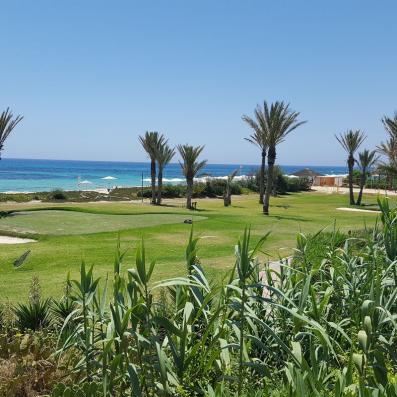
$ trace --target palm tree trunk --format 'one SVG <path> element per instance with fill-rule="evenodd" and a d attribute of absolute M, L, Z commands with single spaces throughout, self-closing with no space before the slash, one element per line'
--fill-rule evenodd
<path fill-rule="evenodd" d="M 225 190 L 223 200 L 224 198 L 224 206 L 226 207 L 231 205 L 231 191 L 230 186 L 231 185 L 227 184 Z"/>
<path fill-rule="evenodd" d="M 262 204 L 263 204 L 264 200 L 264 182 L 265 174 L 266 154 L 266 149 L 263 149 L 262 152 L 262 160 L 261 165 L 259 179 L 260 177 L 259 184 L 259 203 Z"/>
<path fill-rule="evenodd" d="M 193 185 L 193 180 L 192 178 L 188 178 L 186 179 L 187 183 L 186 200 L 186 208 L 188 209 L 192 209 L 192 203 Z"/>
<path fill-rule="evenodd" d="M 263 208 L 263 212 L 265 215 L 269 215 L 269 209 L 270 197 L 272 190 L 273 184 L 274 170 L 274 166 L 276 158 L 276 151 L 275 147 L 271 147 L 273 148 L 269 148 L 268 154 L 268 158 L 267 179 L 266 188 L 264 198 Z"/>
<path fill-rule="evenodd" d="M 348 170 L 349 174 L 348 177 L 349 189 L 350 201 L 350 205 L 354 205 L 355 204 L 353 188 L 353 173 L 354 163 L 354 159 L 352 155 L 350 155 L 348 159 Z"/>
<path fill-rule="evenodd" d="M 358 199 L 357 200 L 356 205 L 361 205 L 362 200 L 363 190 L 365 185 L 366 179 L 366 170 L 367 169 L 363 168 L 360 179 L 360 190 L 358 195 Z"/>
<path fill-rule="evenodd" d="M 152 159 L 151 162 L 151 185 L 152 195 L 151 204 L 156 204 L 156 163 L 154 159 Z"/>
<path fill-rule="evenodd" d="M 157 205 L 161 205 L 162 197 L 163 178 L 163 169 L 160 165 L 159 167 L 158 176 L 158 183 L 157 200 Z"/>

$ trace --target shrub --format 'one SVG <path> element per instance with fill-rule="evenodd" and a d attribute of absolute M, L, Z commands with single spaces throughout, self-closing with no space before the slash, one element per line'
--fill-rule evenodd
<path fill-rule="evenodd" d="M 82 264 L 80 279 L 75 281 L 70 295 L 76 305 L 77 314 L 81 321 L 60 349 L 63 354 L 72 351 L 76 354 L 75 365 L 69 370 L 76 374 L 76 380 L 102 380 L 105 394 L 115 395 L 210 396 L 218 395 L 257 396 L 287 395 L 291 397 L 336 395 L 340 396 L 361 395 L 395 396 L 397 359 L 395 352 L 397 348 L 395 315 L 397 310 L 395 263 L 396 242 L 393 221 L 397 222 L 397 214 L 382 203 L 383 229 L 357 233 L 357 238 L 366 239 L 366 244 L 358 244 L 354 233 L 324 232 L 309 236 L 298 235 L 296 252 L 292 263 L 280 262 L 280 272 L 266 266 L 263 274 L 259 274 L 259 253 L 264 237 L 256 245 L 251 242 L 250 233 L 247 229 L 236 245 L 236 261 L 223 286 L 209 282 L 205 269 L 197 259 L 198 239 L 190 235 L 185 253 L 186 276 L 157 283 L 151 281 L 155 264 L 147 260 L 143 242 L 137 247 L 135 264 L 125 273 L 121 272 L 123 255 L 117 252 L 110 304 L 106 304 L 107 286 L 101 289 L 92 269 Z M 156 296 L 160 296 L 161 304 L 155 304 Z"/>
<path fill-rule="evenodd" d="M 182 185 L 170 185 L 168 184 L 163 186 L 162 195 L 163 198 L 180 198 L 185 196 L 186 192 L 186 187 Z M 145 189 L 142 191 L 138 191 L 137 193 L 137 197 L 151 198 L 152 194 L 150 189 Z"/>
<path fill-rule="evenodd" d="M 40 330 L 49 326 L 51 322 L 50 313 L 50 299 L 45 300 L 27 304 L 19 304 L 14 310 L 16 318 L 16 326 L 22 331 L 31 330 L 35 331 Z"/>
<path fill-rule="evenodd" d="M 51 192 L 51 196 L 50 197 L 54 200 L 67 200 L 68 198 L 67 194 L 62 190 L 60 189 L 58 189 Z"/>

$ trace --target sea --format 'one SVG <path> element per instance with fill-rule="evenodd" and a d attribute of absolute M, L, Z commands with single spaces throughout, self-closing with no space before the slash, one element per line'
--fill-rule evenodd
<path fill-rule="evenodd" d="M 51 191 L 56 189 L 71 190 L 84 190 L 119 187 L 150 186 L 150 163 L 146 162 L 83 161 L 65 160 L 14 159 L 10 158 L 3 158 L 0 162 L 0 192 L 28 192 Z M 259 165 L 225 164 L 207 164 L 200 174 L 198 178 L 213 177 L 225 177 L 238 168 L 240 177 L 252 174 L 258 169 Z M 347 174 L 346 166 L 319 166 L 318 165 L 281 165 L 283 172 L 289 174 L 307 167 L 325 175 Z M 164 169 L 164 183 L 176 184 L 185 182 L 179 163 L 171 163 Z"/>

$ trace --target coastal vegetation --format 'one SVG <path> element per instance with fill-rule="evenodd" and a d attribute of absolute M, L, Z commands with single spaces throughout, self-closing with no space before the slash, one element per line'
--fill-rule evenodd
<path fill-rule="evenodd" d="M 133 257 L 127 255 L 119 245 L 107 276 L 100 279 L 96 270 L 82 262 L 78 278 L 73 276 L 66 278 L 62 297 L 50 301 L 41 296 L 39 280 L 32 280 L 30 290 L 31 304 L 15 306 L 3 305 L 0 344 L 3 358 L 0 367 L 0 389 L 22 396 L 47 395 L 55 397 L 78 396 L 247 396 L 347 396 L 397 396 L 396 361 L 395 355 L 397 326 L 394 318 L 397 306 L 396 281 L 396 210 L 385 200 L 378 203 L 381 212 L 381 224 L 376 224 L 374 217 L 369 227 L 346 233 L 334 226 L 327 232 L 319 230 L 310 234 L 299 233 L 296 237 L 291 258 L 275 265 L 266 263 L 262 253 L 273 235 L 247 228 L 239 233 L 234 256 L 230 256 L 228 270 L 218 282 L 212 281 L 200 246 L 205 240 L 186 228 L 187 246 L 179 260 L 184 266 L 179 277 L 154 279 L 160 268 L 145 240 L 138 239 Z"/>
<path fill-rule="evenodd" d="M 181 275 L 182 269 L 180 259 L 184 251 L 184 242 L 190 226 L 184 223 L 184 219 L 192 219 L 196 234 L 203 237 L 200 246 L 200 254 L 210 275 L 216 279 L 222 276 L 232 260 L 231 248 L 246 225 L 251 225 L 251 232 L 254 239 L 268 231 L 272 232 L 266 243 L 266 252 L 273 258 L 283 257 L 292 253 L 296 234 L 300 232 L 313 233 L 323 228 L 331 228 L 334 221 L 342 232 L 347 232 L 373 223 L 377 213 L 365 213 L 344 212 L 336 209 L 345 206 L 346 197 L 342 195 L 331 195 L 309 192 L 280 195 L 272 199 L 272 213 L 270 217 L 262 217 L 256 194 L 235 195 L 231 206 L 224 207 L 222 196 L 218 199 L 197 198 L 197 212 L 185 210 L 184 191 L 180 199 L 167 200 L 165 207 L 144 205 L 139 202 L 67 202 L 1 203 L 1 209 L 7 216 L 0 219 L 0 230 L 2 235 L 33 238 L 37 243 L 18 245 L 2 245 L 0 255 L 0 302 L 23 300 L 23 291 L 27 290 L 32 276 L 39 275 L 42 287 L 44 297 L 57 296 L 61 293 L 64 276 L 70 271 L 75 278 L 79 262 L 83 257 L 87 264 L 95 264 L 95 272 L 104 279 L 112 263 L 115 242 L 119 235 L 122 248 L 128 250 L 125 256 L 131 260 L 136 248 L 136 241 L 145 236 L 147 247 L 158 260 L 156 279 Z M 12 262 L 28 249 L 32 249 L 23 269 L 16 272 L 12 270 Z M 366 209 L 376 209 L 375 198 L 364 194 Z M 173 216 L 173 221 L 162 223 L 163 214 Z M 196 216 L 205 218 L 195 223 Z"/>
<path fill-rule="evenodd" d="M 307 178 L 288 178 L 276 164 L 277 147 L 293 131 L 305 123 L 289 105 L 278 101 L 270 104 L 255 108 L 254 117 L 242 116 L 253 132 L 246 140 L 260 148 L 262 165 L 244 178 L 236 178 L 239 168 L 222 179 L 197 180 L 207 163 L 201 156 L 205 146 L 179 145 L 174 149 L 163 134 L 149 130 L 138 139 L 150 159 L 151 188 L 113 188 L 106 192 L 70 192 L 57 189 L 51 192 L 9 195 L 1 194 L 0 231 L 2 236 L 30 238 L 25 246 L 5 245 L 0 254 L 0 357 L 0 395 L 24 397 L 39 396 L 136 396 L 277 397 L 324 396 L 397 397 L 396 359 L 397 259 L 397 211 L 388 199 L 381 200 L 365 194 L 365 185 L 374 168 L 393 176 L 397 155 L 397 116 L 381 120 L 390 137 L 375 150 L 363 150 L 356 155 L 366 136 L 358 129 L 335 137 L 347 153 L 349 196 L 351 206 L 367 206 L 363 212 L 349 212 L 343 196 L 310 192 L 311 180 Z M 177 152 L 181 158 L 180 165 L 187 184 L 163 185 L 164 171 Z M 8 111 L 3 114 L 3 142 L 21 119 Z M 359 178 L 359 194 L 356 202 L 353 189 L 355 172 Z M 144 198 L 149 198 L 151 206 L 144 205 Z M 379 155 L 387 159 L 379 165 Z M 258 192 L 263 215 L 257 203 Z"/>

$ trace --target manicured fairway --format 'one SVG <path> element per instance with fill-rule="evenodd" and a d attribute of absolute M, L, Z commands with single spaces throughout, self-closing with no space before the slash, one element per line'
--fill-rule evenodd
<path fill-rule="evenodd" d="M 299 232 L 308 233 L 317 231 L 325 227 L 332 228 L 335 221 L 338 228 L 346 230 L 371 226 L 377 217 L 375 213 L 337 211 L 337 207 L 347 207 L 347 195 L 331 195 L 316 193 L 300 193 L 273 198 L 271 204 L 271 216 L 264 217 L 256 195 L 233 196 L 233 207 L 224 208 L 222 200 L 212 199 L 197 200 L 199 211 L 189 212 L 181 207 L 181 201 L 169 201 L 167 206 L 160 207 L 137 203 L 33 204 L 0 204 L 0 211 L 14 209 L 25 211 L 30 209 L 41 210 L 37 212 L 25 212 L 15 217 L 0 219 L 0 230 L 17 235 L 24 235 L 21 230 L 30 231 L 39 241 L 33 244 L 0 246 L 0 302 L 8 297 L 12 300 L 26 300 L 32 275 L 38 275 L 44 295 L 61 295 L 66 276 L 69 270 L 72 276 L 77 276 L 82 258 L 89 264 L 94 264 L 96 274 L 102 277 L 112 272 L 117 239 L 119 234 L 122 249 L 128 249 L 125 259 L 124 269 L 134 267 L 134 250 L 139 239 L 144 236 L 148 259 L 155 259 L 157 264 L 154 273 L 155 279 L 185 274 L 184 252 L 191 225 L 182 223 L 184 219 L 193 216 L 201 221 L 194 224 L 195 233 L 201 235 L 199 255 L 204 268 L 214 277 L 221 277 L 234 263 L 234 245 L 246 225 L 251 225 L 254 241 L 268 231 L 272 232 L 263 248 L 274 258 L 290 254 L 295 246 L 296 236 Z M 23 268 L 12 270 L 12 261 L 28 249 L 32 250 Z M 376 197 L 366 197 L 366 203 L 375 203 Z M 49 207 L 58 209 L 49 211 Z"/>
<path fill-rule="evenodd" d="M 137 228 L 150 227 L 164 224 L 181 223 L 188 217 L 177 214 L 144 214 L 128 215 L 104 214 L 59 210 L 40 210 L 38 211 L 24 211 L 16 212 L 9 216 L 0 219 L 0 231 L 8 231 L 20 233 L 54 235 L 72 235 L 97 233 L 98 231 L 105 232 Z M 199 221 L 205 219 L 205 217 L 199 216 L 194 216 L 194 221 Z"/>

